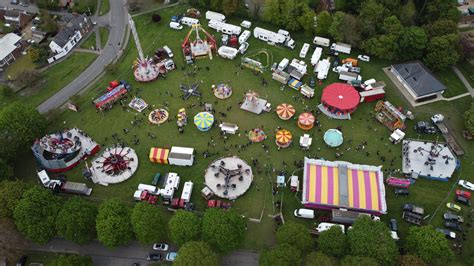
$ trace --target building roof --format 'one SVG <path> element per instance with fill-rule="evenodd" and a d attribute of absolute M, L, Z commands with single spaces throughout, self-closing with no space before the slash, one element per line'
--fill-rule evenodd
<path fill-rule="evenodd" d="M 413 92 L 418 96 L 422 96 L 443 91 L 446 90 L 446 86 L 439 81 L 421 62 L 416 61 L 414 62 L 409 62 L 400 64 L 392 65 L 398 74 L 409 86 Z"/>
<path fill-rule="evenodd" d="M 66 27 L 57 34 L 56 35 L 53 39 L 54 42 L 61 47 L 64 47 L 72 36 L 74 35 L 75 31 L 74 29 L 67 27 Z"/>
<path fill-rule="evenodd" d="M 16 43 L 18 43 L 21 39 L 21 37 L 13 33 L 9 33 L 0 39 L 0 60 L 2 60 L 6 57 L 8 56 L 17 48 Z"/>

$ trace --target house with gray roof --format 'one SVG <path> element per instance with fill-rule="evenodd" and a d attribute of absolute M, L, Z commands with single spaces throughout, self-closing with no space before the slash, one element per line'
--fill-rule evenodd
<path fill-rule="evenodd" d="M 447 89 L 445 85 L 440 82 L 420 61 L 416 61 L 397 64 L 391 66 L 390 70 L 398 80 L 404 87 L 400 89 L 405 89 L 413 98 L 416 102 L 420 102 L 435 98 L 442 95 L 445 90 Z"/>

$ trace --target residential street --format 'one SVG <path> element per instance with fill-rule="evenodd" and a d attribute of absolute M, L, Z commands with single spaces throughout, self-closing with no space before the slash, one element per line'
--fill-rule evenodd
<path fill-rule="evenodd" d="M 56 237 L 54 240 L 44 245 L 31 244 L 28 248 L 32 251 L 59 252 L 72 253 L 76 253 L 84 255 L 90 255 L 93 259 L 95 265 L 106 266 L 110 265 L 119 266 L 129 266 L 135 263 L 140 263 L 140 265 L 147 265 L 146 258 L 150 252 L 156 252 L 151 249 L 151 247 L 143 247 L 137 242 L 133 242 L 129 245 L 125 247 L 121 247 L 111 250 L 104 247 L 103 245 L 96 241 L 84 246 L 80 246 L 71 242 Z M 221 258 L 221 265 L 237 265 L 247 266 L 258 265 L 258 253 L 254 251 L 236 251 Z M 178 247 L 174 246 L 170 246 L 170 251 L 176 251 Z M 163 252 L 163 258 L 167 252 Z"/>
<path fill-rule="evenodd" d="M 105 20 L 109 26 L 109 38 L 107 43 L 101 53 L 93 63 L 73 81 L 37 107 L 39 112 L 44 113 L 61 106 L 71 97 L 79 92 L 102 73 L 103 69 L 115 59 L 121 55 L 121 43 L 125 37 L 128 22 L 127 15 L 128 13 L 125 4 L 125 0 L 118 0 L 116 1 L 110 1 L 110 12 L 102 17 L 98 18 L 98 23 L 103 25 Z"/>

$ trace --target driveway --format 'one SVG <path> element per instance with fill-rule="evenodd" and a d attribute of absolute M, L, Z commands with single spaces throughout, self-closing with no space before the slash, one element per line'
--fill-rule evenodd
<path fill-rule="evenodd" d="M 75 79 L 69 84 L 63 88 L 54 95 L 39 105 L 36 109 L 41 113 L 47 113 L 47 112 L 63 105 L 69 98 L 78 93 L 101 74 L 106 66 L 112 62 L 121 55 L 122 51 L 121 46 L 126 32 L 128 20 L 128 13 L 125 4 L 126 0 L 115 0 L 110 2 L 110 12 L 99 19 L 101 25 L 107 23 L 109 26 L 109 38 L 106 45 L 102 50 L 101 53 L 93 63 Z"/>

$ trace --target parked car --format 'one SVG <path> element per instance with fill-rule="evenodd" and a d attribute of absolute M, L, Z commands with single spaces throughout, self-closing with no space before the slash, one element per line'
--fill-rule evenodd
<path fill-rule="evenodd" d="M 459 180 L 458 185 L 459 185 L 469 190 L 474 191 L 474 184 L 465 180 Z"/>
<path fill-rule="evenodd" d="M 440 228 L 436 228 L 436 232 L 437 231 L 443 234 L 448 238 L 455 239 L 456 237 L 456 233 L 449 230 Z"/>
<path fill-rule="evenodd" d="M 455 193 L 457 196 L 461 196 L 469 199 L 471 198 L 471 192 L 466 191 L 458 189 L 458 190 L 455 191 Z"/>
<path fill-rule="evenodd" d="M 406 188 L 398 188 L 394 190 L 395 194 L 398 195 L 402 195 L 406 196 L 409 195 L 409 190 Z"/>
<path fill-rule="evenodd" d="M 450 212 L 447 212 L 443 214 L 443 219 L 446 221 L 453 221 L 459 223 L 463 223 L 464 221 L 464 217 L 459 215 L 454 214 Z"/>
<path fill-rule="evenodd" d="M 469 199 L 465 197 L 461 196 L 456 195 L 458 196 L 455 197 L 455 201 L 464 205 L 469 206 L 471 205 L 471 203 Z"/>
<path fill-rule="evenodd" d="M 310 209 L 307 209 L 302 208 L 294 210 L 294 216 L 296 217 L 310 219 L 314 219 L 315 217 L 315 215 L 314 210 Z"/>
<path fill-rule="evenodd" d="M 161 254 L 157 253 L 150 253 L 147 258 L 146 260 L 149 261 L 157 261 L 161 260 L 162 256 Z"/>
<path fill-rule="evenodd" d="M 162 243 L 154 243 L 153 246 L 153 250 L 162 251 L 167 251 L 169 247 L 168 244 Z"/>
<path fill-rule="evenodd" d="M 437 129 L 428 122 L 424 121 L 418 121 L 416 125 L 414 127 L 415 131 L 421 134 L 435 134 Z"/>
<path fill-rule="evenodd" d="M 316 84 L 316 82 L 314 76 L 311 76 L 309 86 L 312 88 L 314 88 Z"/>
<path fill-rule="evenodd" d="M 390 226 L 391 231 L 393 231 L 397 232 L 398 230 L 397 220 L 395 219 L 391 219 L 389 224 Z"/>
<path fill-rule="evenodd" d="M 171 252 L 167 253 L 167 254 L 165 258 L 166 261 L 170 261 L 171 262 L 175 260 L 177 255 L 177 253 L 175 252 Z"/>
<path fill-rule="evenodd" d="M 358 55 L 358 59 L 362 61 L 369 62 L 370 62 L 370 57 L 367 55 Z"/>
<path fill-rule="evenodd" d="M 341 61 L 339 57 L 335 57 L 335 59 L 333 63 L 333 68 L 337 67 L 340 63 L 340 61 Z"/>
<path fill-rule="evenodd" d="M 449 208 L 450 209 L 458 212 L 461 211 L 461 207 L 453 203 L 448 203 L 446 204 L 447 208 Z"/>
<path fill-rule="evenodd" d="M 451 222 L 446 222 L 445 221 L 444 226 L 447 228 L 459 231 L 463 231 L 462 227 L 457 223 Z"/>

